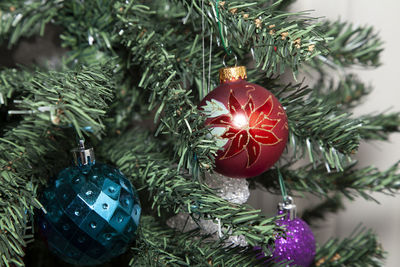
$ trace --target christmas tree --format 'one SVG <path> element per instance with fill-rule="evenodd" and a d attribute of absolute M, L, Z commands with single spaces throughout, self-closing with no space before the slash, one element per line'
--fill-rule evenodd
<path fill-rule="evenodd" d="M 371 90 L 348 67 L 379 67 L 382 42 L 372 27 L 355 27 L 346 22 L 317 20 L 309 12 L 288 12 L 292 0 L 217 1 L 146 1 L 118 0 L 68 1 L 58 0 L 36 1 L 9 0 L 0 2 L 0 42 L 9 52 L 25 39 L 53 32 L 61 49 L 57 55 L 51 54 L 25 65 L 15 65 L 4 58 L 0 74 L 0 204 L 0 266 L 69 266 L 89 263 L 101 266 L 285 266 L 382 266 L 385 254 L 373 230 L 359 228 L 349 237 L 315 245 L 307 224 L 341 208 L 345 199 L 363 198 L 371 200 L 370 192 L 392 192 L 400 187 L 399 163 L 386 170 L 371 167 L 359 168 L 355 158 L 361 140 L 387 140 L 390 134 L 399 131 L 400 113 L 394 112 L 355 117 L 351 111 Z M 283 202 L 275 216 L 269 216 L 246 204 L 250 187 L 263 187 L 271 194 L 282 196 Z M 308 192 L 321 198 L 320 204 L 295 216 L 290 195 L 303 196 Z M 313 78 L 312 84 L 302 83 L 300 71 Z M 74 148 L 76 161 L 73 165 L 70 150 Z M 300 245 L 289 243 L 295 239 L 305 243 Z M 95 161 L 88 144 L 94 147 Z M 334 79 L 340 73 L 340 82 Z"/>

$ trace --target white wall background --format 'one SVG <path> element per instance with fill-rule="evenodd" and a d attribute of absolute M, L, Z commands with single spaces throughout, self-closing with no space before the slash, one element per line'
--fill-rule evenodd
<path fill-rule="evenodd" d="M 374 90 L 363 104 L 354 111 L 357 115 L 389 110 L 400 111 L 400 32 L 399 28 L 400 22 L 400 1 L 392 0 L 375 1 L 369 0 L 298 0 L 291 8 L 296 11 L 305 10 L 312 10 L 312 17 L 323 17 L 334 20 L 339 18 L 343 21 L 349 21 L 356 25 L 373 25 L 384 41 L 384 50 L 381 55 L 383 65 L 379 69 L 363 70 L 359 68 L 354 70 L 364 82 L 373 86 Z M 383 247 L 388 253 L 385 267 L 400 267 L 400 196 L 392 197 L 379 194 L 372 194 L 381 203 L 379 204 L 361 199 L 352 202 L 346 201 L 346 210 L 337 214 L 330 215 L 327 221 L 320 221 L 318 229 L 313 229 L 319 243 L 323 243 L 329 236 L 343 237 L 348 236 L 361 221 L 364 226 L 375 230 Z M 379 142 L 363 143 L 360 148 L 357 156 L 359 160 L 360 166 L 374 165 L 383 170 L 400 160 L 400 133 L 391 136 L 390 143 Z M 271 214 L 275 211 L 279 198 L 271 196 L 264 192 L 256 191 L 251 194 L 250 204 L 261 208 L 267 213 Z M 309 199 L 307 200 L 297 200 L 299 210 L 315 201 Z"/>

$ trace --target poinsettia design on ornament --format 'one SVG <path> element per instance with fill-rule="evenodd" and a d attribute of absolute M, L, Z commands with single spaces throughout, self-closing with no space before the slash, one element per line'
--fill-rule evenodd
<path fill-rule="evenodd" d="M 208 124 L 214 127 L 225 127 L 225 132 L 219 137 L 231 141 L 228 148 L 220 159 L 228 159 L 246 150 L 248 157 L 247 168 L 251 166 L 257 161 L 261 151 L 261 146 L 266 145 L 274 145 L 280 142 L 282 139 L 278 138 L 273 131 L 276 125 L 279 123 L 280 119 L 270 119 L 270 114 L 273 109 L 273 103 L 271 95 L 267 99 L 263 104 L 256 108 L 251 95 L 249 96 L 246 104 L 243 107 L 236 98 L 232 90 L 230 92 L 228 104 L 228 112 L 226 114 L 220 115 L 210 120 Z"/>

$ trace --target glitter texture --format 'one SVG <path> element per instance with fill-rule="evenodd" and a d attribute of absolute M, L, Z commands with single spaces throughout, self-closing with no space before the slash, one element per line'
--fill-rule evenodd
<path fill-rule="evenodd" d="M 305 267 L 310 266 L 313 261 L 315 254 L 316 248 L 315 239 L 313 234 L 309 226 L 302 220 L 300 218 L 296 218 L 292 220 L 283 217 L 282 219 L 278 220 L 277 224 L 286 226 L 287 230 L 287 234 L 286 239 L 282 237 L 275 241 L 275 249 L 273 253 L 273 257 L 275 262 L 290 261 L 289 266 L 300 266 Z"/>
<path fill-rule="evenodd" d="M 216 173 L 211 174 L 207 173 L 205 176 L 205 183 L 210 187 L 216 190 L 218 195 L 222 198 L 232 203 L 238 204 L 242 204 L 246 202 L 250 196 L 250 192 L 248 186 L 248 181 L 241 179 L 234 179 L 224 176 L 220 174 Z"/>
<path fill-rule="evenodd" d="M 176 229 L 183 232 L 187 232 L 196 229 L 200 227 L 200 233 L 203 235 L 208 235 L 212 234 L 211 239 L 216 241 L 218 238 L 218 232 L 219 228 L 218 223 L 216 223 L 211 220 L 199 219 L 196 223 L 188 213 L 179 213 L 178 215 L 174 216 L 167 220 L 167 225 L 172 228 Z M 243 235 L 231 235 L 225 242 L 227 246 L 231 245 L 240 246 L 244 247 L 248 245 Z M 227 229 L 222 227 L 221 231 L 225 233 Z"/>
<path fill-rule="evenodd" d="M 286 226 L 286 237 L 281 237 L 275 240 L 275 249 L 272 255 L 273 260 L 277 263 L 288 263 L 287 266 L 298 266 L 307 267 L 311 265 L 314 260 L 315 252 L 315 240 L 314 235 L 309 227 L 306 222 L 299 218 L 292 219 L 291 221 L 288 217 L 290 216 L 285 216 L 278 220 L 277 224 L 281 226 Z M 283 211 L 279 211 L 279 215 L 283 214 Z M 260 254 L 257 258 L 259 258 Z"/>
<path fill-rule="evenodd" d="M 275 248 L 272 259 L 277 263 L 287 263 L 287 266 L 298 266 L 307 267 L 311 265 L 314 259 L 316 248 L 315 238 L 309 226 L 304 221 L 299 218 L 291 220 L 286 217 L 283 217 L 277 221 L 277 224 L 281 226 L 286 226 L 287 231 L 286 234 L 286 238 L 282 237 L 275 240 Z M 266 255 L 261 251 L 257 256 L 258 259 L 262 258 Z M 254 250 L 260 250 L 260 247 L 254 247 Z M 283 215 L 283 210 L 278 213 Z M 269 259 L 265 262 L 268 263 Z"/>
<path fill-rule="evenodd" d="M 233 179 L 216 173 L 212 174 L 207 173 L 205 177 L 205 183 L 210 187 L 216 190 L 218 196 L 232 203 L 239 204 L 243 204 L 248 200 L 250 193 L 247 180 L 241 179 Z M 185 232 L 196 229 L 200 226 L 201 232 L 203 234 L 213 234 L 213 239 L 218 239 L 218 233 L 219 227 L 217 223 L 211 220 L 201 219 L 197 220 L 197 223 L 192 219 L 188 213 L 181 213 L 167 220 L 167 225 L 180 231 Z M 237 236 L 233 235 L 226 240 L 226 245 L 248 246 L 244 236 L 240 235 Z M 221 231 L 226 232 L 227 228 L 222 228 Z"/>

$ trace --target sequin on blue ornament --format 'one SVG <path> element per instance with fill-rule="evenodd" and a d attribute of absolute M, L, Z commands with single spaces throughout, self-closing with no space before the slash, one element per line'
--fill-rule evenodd
<path fill-rule="evenodd" d="M 39 229 L 46 240 L 51 251 L 67 262 L 78 265 L 93 265 L 103 263 L 123 253 L 131 242 L 134 241 L 140 218 L 141 208 L 137 192 L 129 181 L 119 170 L 104 164 L 94 162 L 94 155 L 89 153 L 91 157 L 87 157 L 83 154 L 85 159 L 81 159 L 81 163 L 62 170 L 53 184 L 43 192 L 41 202 L 47 212 L 39 215 Z M 88 164 L 81 164 L 86 158 Z"/>

